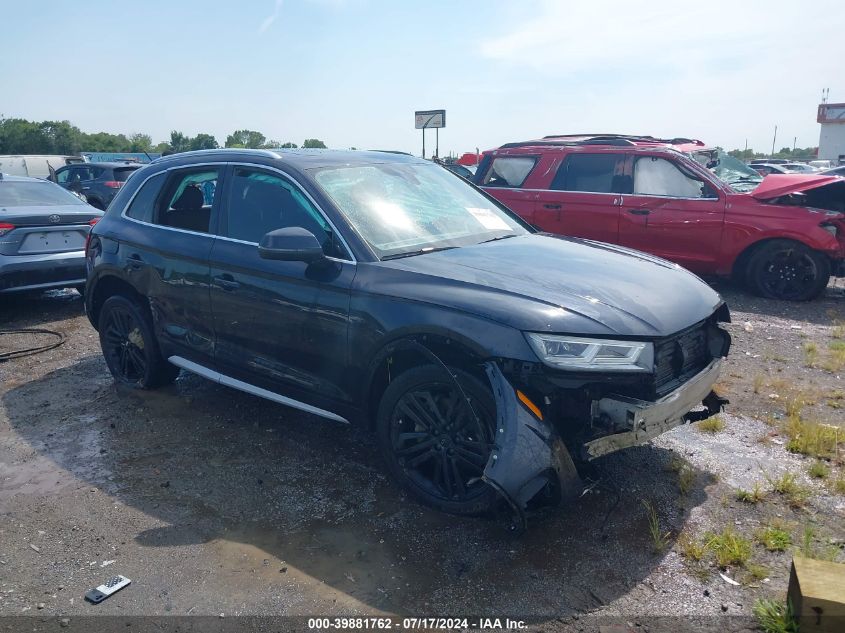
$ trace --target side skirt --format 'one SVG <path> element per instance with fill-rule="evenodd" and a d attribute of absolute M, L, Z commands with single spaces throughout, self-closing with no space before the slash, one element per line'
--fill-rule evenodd
<path fill-rule="evenodd" d="M 347 419 L 331 412 L 293 399 L 217 372 L 180 356 L 172 356 L 167 359 L 172 364 L 220 384 L 285 405 L 338 422 L 349 424 Z"/>

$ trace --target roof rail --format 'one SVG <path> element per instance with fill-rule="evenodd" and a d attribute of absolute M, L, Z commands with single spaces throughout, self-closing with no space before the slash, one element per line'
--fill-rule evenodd
<path fill-rule="evenodd" d="M 548 135 L 543 137 L 543 140 L 560 139 L 580 140 L 585 141 L 610 140 L 617 140 L 622 139 L 630 141 L 634 143 L 639 142 L 647 142 L 671 144 L 696 144 L 705 145 L 701 140 L 682 137 L 666 138 L 661 138 L 648 135 L 630 135 L 611 133 L 602 133 L 598 134 L 581 134 L 559 135 Z"/>

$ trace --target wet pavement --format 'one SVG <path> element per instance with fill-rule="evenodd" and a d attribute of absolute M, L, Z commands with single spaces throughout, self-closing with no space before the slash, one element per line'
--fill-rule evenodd
<path fill-rule="evenodd" d="M 767 430 L 761 421 L 728 416 L 728 431 L 710 437 L 691 427 L 677 429 L 654 442 L 596 460 L 592 488 L 572 506 L 532 516 L 528 533 L 516 538 L 508 532 L 508 516 L 464 520 L 426 509 L 409 499 L 385 477 L 372 437 L 366 432 L 304 414 L 183 373 L 173 386 L 150 393 L 115 387 L 102 360 L 95 332 L 81 314 L 81 300 L 71 291 L 0 307 L 0 317 L 15 327 L 46 327 L 64 332 L 68 339 L 63 347 L 0 366 L 0 614 L 88 615 L 93 614 L 213 615 L 454 614 L 531 617 L 561 631 L 589 613 L 627 619 L 651 615 L 748 615 L 756 596 L 779 595 L 786 589 L 788 555 L 754 554 L 770 568 L 769 580 L 736 587 L 723 582 L 712 565 L 703 575 L 689 572 L 675 541 L 684 529 L 719 529 L 726 524 L 755 527 L 778 513 L 801 524 L 810 520 L 827 539 L 845 537 L 845 499 L 829 494 L 819 483 L 809 509 L 799 514 L 776 502 L 764 509 L 750 509 L 732 500 L 737 486 L 750 486 L 763 471 L 802 470 L 802 459 L 758 440 Z M 132 579 L 131 586 L 95 607 L 82 600 L 84 593 L 118 572 Z M 644 501 L 654 507 L 667 544 L 660 552 L 653 548 Z M 683 495 L 671 465 L 681 457 L 691 463 L 693 485 Z"/>

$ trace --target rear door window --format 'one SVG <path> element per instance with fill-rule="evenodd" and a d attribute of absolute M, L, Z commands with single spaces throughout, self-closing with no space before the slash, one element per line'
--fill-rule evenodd
<path fill-rule="evenodd" d="M 538 157 L 520 156 L 513 156 L 511 157 L 500 157 L 494 158 L 488 171 L 485 175 L 482 181 L 482 186 L 491 187 L 518 188 L 523 184 L 537 162 Z"/>
<path fill-rule="evenodd" d="M 217 195 L 221 169 L 204 167 L 174 171 L 170 175 L 162 193 L 158 198 L 153 223 L 174 228 L 201 233 L 210 233 L 212 221 L 212 210 Z"/>
<path fill-rule="evenodd" d="M 604 154 L 574 153 L 566 156 L 559 168 L 550 186 L 551 190 L 603 193 L 621 193 L 625 191 L 624 156 L 620 154 Z"/>

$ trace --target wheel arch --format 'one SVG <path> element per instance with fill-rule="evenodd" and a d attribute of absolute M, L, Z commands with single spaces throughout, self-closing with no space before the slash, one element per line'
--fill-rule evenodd
<path fill-rule="evenodd" d="M 829 257 L 827 253 L 819 250 L 798 237 L 793 235 L 785 236 L 768 236 L 753 242 L 745 247 L 735 259 L 731 267 L 731 277 L 736 281 L 742 283 L 746 281 L 745 276 L 745 269 L 750 259 L 759 249 L 772 242 L 777 241 L 792 241 L 800 244 L 826 257 Z"/>
<path fill-rule="evenodd" d="M 435 357 L 445 365 L 458 368 L 480 379 L 483 383 L 489 382 L 481 364 L 490 355 L 478 343 L 460 334 L 447 330 L 434 329 L 426 331 L 401 333 L 383 344 L 375 354 L 367 369 L 363 393 L 365 417 L 364 424 L 369 427 L 374 426 L 376 412 L 382 397 L 390 382 L 406 371 L 422 364 L 432 364 L 436 362 Z"/>
<path fill-rule="evenodd" d="M 116 275 L 107 274 L 98 278 L 94 283 L 93 287 L 86 292 L 89 296 L 87 311 L 90 320 L 95 329 L 98 327 L 100 312 L 105 301 L 111 296 L 120 295 L 136 301 L 143 310 L 149 311 L 149 306 L 140 293 L 127 281 Z"/>

